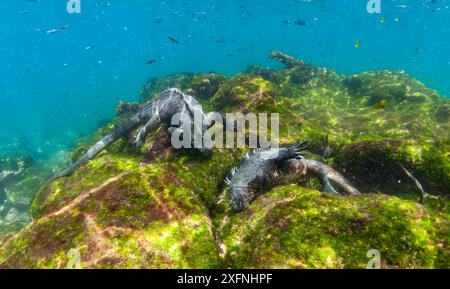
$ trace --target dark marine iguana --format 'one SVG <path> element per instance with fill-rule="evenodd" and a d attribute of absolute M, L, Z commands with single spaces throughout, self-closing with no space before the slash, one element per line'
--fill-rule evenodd
<path fill-rule="evenodd" d="M 166 125 L 170 134 L 181 127 L 184 122 L 189 121 L 193 123 L 195 114 L 202 116 L 201 132 L 202 136 L 210 126 L 208 123 L 208 117 L 204 114 L 198 101 L 193 97 L 182 92 L 175 88 L 171 88 L 161 93 L 159 97 L 145 104 L 141 110 L 131 117 L 116 127 L 107 135 L 95 144 L 74 163 L 67 169 L 55 175 L 52 179 L 56 179 L 70 175 L 83 164 L 94 157 L 118 139 L 129 133 L 134 129 L 140 126 L 144 125 L 140 130 L 136 138 L 135 143 L 136 148 L 141 149 L 147 135 L 152 131 L 156 130 L 161 125 Z M 172 119 L 178 113 L 180 121 L 177 126 L 173 126 Z M 205 145 L 197 149 L 204 154 L 208 154 L 209 150 Z M 194 125 L 194 129 L 198 127 Z M 191 136 L 191 142 L 193 141 Z"/>
<path fill-rule="evenodd" d="M 277 184 L 296 181 L 302 178 L 307 177 L 318 176 L 321 180 L 325 191 L 333 194 L 340 195 L 340 193 L 334 189 L 330 181 L 332 181 L 342 190 L 351 195 L 358 195 L 361 193 L 349 183 L 342 175 L 332 168 L 325 164 L 318 161 L 305 159 L 301 153 L 307 147 L 306 142 L 302 143 L 296 142 L 287 148 L 280 148 L 258 149 L 251 154 L 246 156 L 239 166 L 231 170 L 231 179 L 226 178 L 225 182 L 228 186 L 229 198 L 229 202 L 232 209 L 239 212 L 244 210 L 249 206 L 252 201 L 256 199 L 261 192 Z"/>

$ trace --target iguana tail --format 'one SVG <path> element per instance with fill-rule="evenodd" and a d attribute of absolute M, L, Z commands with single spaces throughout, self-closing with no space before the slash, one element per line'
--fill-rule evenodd
<path fill-rule="evenodd" d="M 70 167 L 63 171 L 56 174 L 52 179 L 56 179 L 70 175 L 77 169 L 81 166 L 86 162 L 93 158 L 115 141 L 123 136 L 135 128 L 140 124 L 144 122 L 146 118 L 149 118 L 145 116 L 146 109 L 136 114 L 121 124 L 114 128 L 112 132 L 107 135 L 95 144 L 74 163 Z"/>

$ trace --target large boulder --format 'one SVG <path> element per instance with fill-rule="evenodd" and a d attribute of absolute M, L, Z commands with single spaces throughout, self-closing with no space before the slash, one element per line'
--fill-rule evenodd
<path fill-rule="evenodd" d="M 367 141 L 351 144 L 342 148 L 337 157 L 336 162 L 355 183 L 366 192 L 373 192 L 377 191 L 387 193 L 398 194 L 416 188 L 415 184 L 403 171 L 402 166 L 415 175 L 424 187 L 426 191 L 433 194 L 449 196 L 450 180 L 450 153 L 449 144 L 441 143 L 428 144 L 410 140 L 394 140 L 375 141 Z"/>
<path fill-rule="evenodd" d="M 363 98 L 367 103 L 367 105 L 372 105 L 385 106 L 389 104 L 408 103 L 419 103 L 435 101 L 439 99 L 438 94 L 434 91 L 427 88 L 420 82 L 403 72 L 394 72 L 384 70 L 386 71 L 373 71 L 365 72 L 348 77 L 344 81 L 345 86 L 349 89 L 350 93 L 357 97 Z"/>
<path fill-rule="evenodd" d="M 217 92 L 212 99 L 212 102 L 215 108 L 221 111 L 225 111 L 232 108 L 239 108 L 243 112 L 254 112 L 265 111 L 270 112 L 270 108 L 274 107 L 275 101 L 275 97 L 277 94 L 275 86 L 272 83 L 257 76 L 243 75 L 239 75 L 225 82 Z"/>
<path fill-rule="evenodd" d="M 5 157 L 0 160 L 0 234 L 17 230 L 23 227 L 30 222 L 30 218 L 28 212 L 29 207 L 37 190 L 44 180 L 46 176 L 44 171 L 35 167 L 32 160 L 27 157 Z"/>
<path fill-rule="evenodd" d="M 274 70 L 252 67 L 245 73 L 229 78 L 214 74 L 181 74 L 150 81 L 144 90 L 142 101 L 146 101 L 167 87 L 175 86 L 196 96 L 207 111 L 280 113 L 280 140 L 283 145 L 299 139 L 311 142 L 308 157 L 322 160 L 337 168 L 365 194 L 358 197 L 341 197 L 319 192 L 323 186 L 316 180 L 269 189 L 243 213 L 230 211 L 223 179 L 248 150 L 228 149 L 214 149 L 211 157 L 171 148 L 169 136 L 161 129 L 150 134 L 140 153 L 134 151 L 133 143 L 137 129 L 116 142 L 69 177 L 46 183 L 38 192 L 31 207 L 33 222 L 16 234 L 0 235 L 0 268 L 53 268 L 75 267 L 96 268 L 363 268 L 367 266 L 369 249 L 377 249 L 381 254 L 382 268 L 448 268 L 450 264 L 448 224 L 450 216 L 449 185 L 449 102 L 404 73 L 384 72 L 368 72 L 347 77 L 326 68 L 318 68 L 279 53 L 275 59 L 288 60 L 286 69 Z M 123 104 L 120 108 L 121 116 L 98 130 L 91 139 L 81 141 L 73 153 L 73 160 L 77 159 L 88 147 L 114 128 L 136 105 Z M 401 168 L 400 163 L 422 184 L 428 195 L 423 205 L 417 204 L 417 185 Z M 19 219 L 17 212 L 3 209 L 9 219 Z M 10 200 L 22 200 L 19 193 Z"/>
<path fill-rule="evenodd" d="M 195 97 L 200 101 L 208 100 L 215 94 L 226 79 L 226 77 L 222 75 L 214 73 L 203 74 L 185 73 L 172 75 L 162 79 L 158 78 L 153 78 L 149 80 L 141 91 L 140 102 L 143 103 L 151 99 L 157 94 L 171 87 L 176 87 L 190 94 Z"/>
<path fill-rule="evenodd" d="M 212 229 L 208 206 L 214 202 L 216 186 L 221 181 L 232 158 L 227 154 L 216 153 L 211 160 L 191 160 L 181 156 L 174 162 L 144 164 L 132 157 L 124 157 L 105 154 L 98 157 L 79 169 L 73 176 L 50 183 L 44 186 L 34 201 L 33 210 L 36 220 L 1 248 L 0 267 L 7 268 L 15 267 L 28 268 L 65 268 L 71 259 L 69 252 L 80 254 L 80 266 L 90 268 L 106 267 L 115 268 L 121 267 L 134 268 L 217 268 L 222 266 Z"/>
<path fill-rule="evenodd" d="M 244 212 L 235 215 L 224 202 L 222 213 L 215 219 L 225 265 L 232 268 L 366 268 L 370 259 L 367 254 L 372 248 L 381 252 L 381 264 L 383 268 L 448 268 L 450 255 L 448 248 L 449 241 L 448 220 L 416 203 L 384 195 L 372 194 L 351 198 L 344 198 L 292 185 L 278 188 L 259 198 Z"/>

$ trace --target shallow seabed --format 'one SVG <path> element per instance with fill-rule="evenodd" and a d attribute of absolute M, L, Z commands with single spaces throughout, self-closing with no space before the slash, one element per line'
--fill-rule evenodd
<path fill-rule="evenodd" d="M 1 5 L 0 16 L 4 19 L 0 51 L 0 267 L 66 267 L 80 253 L 80 267 L 221 268 L 358 268 L 367 266 L 367 250 L 379 249 L 385 268 L 448 268 L 450 264 L 448 224 L 449 220 L 450 164 L 450 81 L 450 0 L 393 1 L 383 0 L 380 13 L 368 13 L 365 1 L 287 0 L 211 1 L 82 1 L 81 14 L 68 14 L 63 1 L 8 1 Z M 230 209 L 223 181 L 248 151 L 235 149 L 214 150 L 210 158 L 172 150 L 162 129 L 151 133 L 141 151 L 137 153 L 133 147 L 134 130 L 68 177 L 54 181 L 47 181 L 57 172 L 66 167 L 143 103 L 152 99 L 168 87 L 176 87 L 198 99 L 206 111 L 233 112 L 275 112 L 280 114 L 282 144 L 286 145 L 298 139 L 309 141 L 308 158 L 321 160 L 334 167 L 353 183 L 364 195 L 354 198 L 331 196 L 323 192 L 319 180 L 304 180 L 268 190 L 244 212 L 237 214 Z M 268 56 L 274 51 L 281 51 L 300 61 L 288 66 Z M 419 186 L 425 191 L 423 203 Z"/>

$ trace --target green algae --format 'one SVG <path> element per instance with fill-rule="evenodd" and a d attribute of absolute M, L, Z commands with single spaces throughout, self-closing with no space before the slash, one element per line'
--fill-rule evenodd
<path fill-rule="evenodd" d="M 401 164 L 409 169 L 421 182 L 429 193 L 440 195 L 447 195 L 450 182 L 450 162 L 448 156 L 449 152 L 448 145 L 440 144 L 431 144 L 409 140 L 391 140 L 370 141 L 355 143 L 344 147 L 336 158 L 335 163 L 344 170 L 366 191 L 375 191 L 396 193 L 412 191 L 416 185 L 408 179 L 402 170 L 399 170 Z"/>
<path fill-rule="evenodd" d="M 52 204 L 57 201 L 58 206 L 51 209 L 47 207 L 40 213 L 40 217 L 26 230 L 20 236 L 21 240 L 16 241 L 2 253 L 9 256 L 2 261 L 4 267 L 16 266 L 23 267 L 50 267 L 55 264 L 62 268 L 67 262 L 67 256 L 63 253 L 75 248 L 87 247 L 86 252 L 81 254 L 81 262 L 88 267 L 185 268 L 214 268 L 220 265 L 217 249 L 211 231 L 208 212 L 198 195 L 183 185 L 183 179 L 175 180 L 176 176 L 164 165 L 137 167 L 129 164 L 126 158 L 120 162 L 114 158 L 116 173 L 114 180 L 108 183 L 108 175 L 97 176 L 97 170 L 91 169 L 85 172 L 83 178 L 74 176 L 67 180 L 63 180 L 60 188 L 49 194 L 52 198 L 45 202 Z M 42 252 L 44 245 L 39 241 L 43 236 L 35 232 L 48 232 L 45 237 L 56 251 L 43 256 L 36 256 L 33 251 Z M 109 164 L 111 160 L 104 156 L 84 167 L 90 168 Z M 141 245 L 135 249 L 135 260 L 128 258 L 131 242 L 137 242 Z M 18 262 L 19 257 L 23 253 L 34 257 L 28 262 Z M 77 180 L 81 183 L 76 184 L 74 191 L 62 189 L 66 186 L 72 187 Z M 95 181 L 104 183 L 93 185 L 90 175 L 95 175 Z M 48 226 L 60 228 L 64 231 L 47 230 Z M 166 184 L 167 177 L 172 178 L 173 183 Z M 74 194 L 75 190 L 81 190 L 87 188 L 80 193 Z M 77 201 L 77 196 L 83 198 Z"/>
<path fill-rule="evenodd" d="M 360 189 L 367 194 L 354 198 L 342 198 L 314 191 L 322 186 L 314 179 L 307 190 L 296 185 L 274 188 L 256 200 L 247 211 L 237 214 L 228 207 L 223 181 L 231 168 L 239 163 L 246 150 L 230 149 L 214 149 L 210 157 L 169 149 L 163 128 L 150 134 L 139 155 L 134 152 L 132 144 L 136 131 L 131 132 L 78 170 L 71 176 L 44 184 L 34 199 L 31 209 L 34 221 L 16 235 L 7 235 L 0 238 L 0 267 L 63 268 L 77 260 L 68 252 L 79 252 L 80 258 L 79 267 L 87 268 L 366 268 L 368 260 L 367 250 L 379 249 L 384 268 L 448 268 L 450 259 L 448 245 L 449 199 L 449 103 L 406 73 L 383 71 L 365 72 L 350 76 L 341 75 L 329 69 L 302 65 L 276 70 L 252 66 L 245 73 L 230 77 L 213 74 L 179 74 L 149 81 L 142 91 L 140 102 L 146 102 L 164 89 L 175 86 L 197 97 L 206 111 L 239 112 L 275 112 L 280 114 L 280 139 L 283 145 L 299 139 L 310 142 L 309 158 L 321 159 L 325 136 L 329 135 L 332 155 L 325 161 L 335 166 Z M 127 113 L 98 130 L 91 139 L 82 141 L 72 154 L 73 161 L 126 117 Z M 398 166 L 401 162 L 422 184 L 428 194 L 423 206 L 414 202 L 418 200 L 417 188 Z"/>
<path fill-rule="evenodd" d="M 215 108 L 221 111 L 226 111 L 229 109 L 238 107 L 248 111 L 248 112 L 269 111 L 275 103 L 274 97 L 276 94 L 276 89 L 274 85 L 268 81 L 258 77 L 246 75 L 239 75 L 231 79 L 230 79 L 223 84 L 211 100 Z"/>
<path fill-rule="evenodd" d="M 247 211 L 239 214 L 234 214 L 227 208 L 217 221 L 220 225 L 220 237 L 227 250 L 224 260 L 227 266 L 235 268 L 365 268 L 369 260 L 366 255 L 370 249 L 377 249 L 381 252 L 383 268 L 423 268 L 448 267 L 448 248 L 444 248 L 448 242 L 448 221 L 416 203 L 382 195 L 372 194 L 354 198 L 344 198 L 332 196 L 291 185 L 273 190 L 253 203 Z"/>
<path fill-rule="evenodd" d="M 137 158 L 116 156 L 104 153 L 92 160 L 86 165 L 72 175 L 65 179 L 61 179 L 45 184 L 37 193 L 31 205 L 30 211 L 32 216 L 36 217 L 46 209 L 49 211 L 75 197 L 85 190 L 96 187 L 106 180 L 116 175 L 120 172 L 126 170 L 134 170 L 138 165 Z"/>
<path fill-rule="evenodd" d="M 206 160 L 191 160 L 187 157 L 180 157 L 178 165 L 157 162 L 149 165 L 140 165 L 132 158 L 104 153 L 84 166 L 71 177 L 59 180 L 44 188 L 46 197 L 35 199 L 37 221 L 33 222 L 29 232 L 46 231 L 48 225 L 64 228 L 68 233 L 54 235 L 49 231 L 48 240 L 54 240 L 57 251 L 44 257 L 34 255 L 30 250 L 41 251 L 41 247 L 36 248 L 40 235 L 21 233 L 23 241 L 15 241 L 13 246 L 4 251 L 3 267 L 65 267 L 68 261 L 67 252 L 72 249 L 85 248 L 85 252 L 80 249 L 81 266 L 90 267 L 113 268 L 123 267 L 132 268 L 213 268 L 222 267 L 218 248 L 213 236 L 208 209 L 204 204 L 208 202 L 212 204 L 217 186 L 228 168 L 226 154 L 213 154 L 212 159 L 223 164 L 222 172 L 207 175 L 206 171 L 211 170 L 211 163 Z M 17 262 L 25 247 L 29 249 L 24 253 L 35 256 L 28 262 Z M 67 223 L 62 224 L 53 214 L 62 210 Z M 182 168 L 189 173 L 176 173 Z M 104 256 L 114 255 L 109 259 Z M 131 246 L 136 243 L 140 246 Z M 130 254 L 135 257 L 128 258 Z"/>

